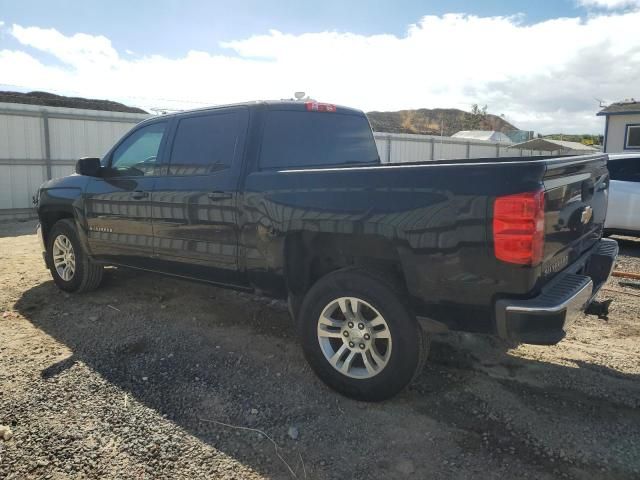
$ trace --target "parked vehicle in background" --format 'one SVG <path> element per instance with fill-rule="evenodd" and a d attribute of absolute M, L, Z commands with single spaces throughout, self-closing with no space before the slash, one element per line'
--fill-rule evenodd
<path fill-rule="evenodd" d="M 308 362 L 323 381 L 343 394 L 363 400 L 382 400 L 399 392 L 421 370 L 428 353 L 430 331 L 448 329 L 494 334 L 509 340 L 538 344 L 555 344 L 564 337 L 567 324 L 586 306 L 609 276 L 618 250 L 615 241 L 601 239 L 607 206 L 608 175 L 604 153 L 579 157 L 497 158 L 381 165 L 371 129 L 364 112 L 328 104 L 296 101 L 247 103 L 155 117 L 136 126 L 102 159 L 79 159 L 76 175 L 49 181 L 38 190 L 37 204 L 45 261 L 60 289 L 73 292 L 89 291 L 100 284 L 104 265 L 125 266 L 168 274 L 288 299 Z"/>
<path fill-rule="evenodd" d="M 605 232 L 612 234 L 618 234 L 634 236 L 640 236 L 640 153 L 623 153 L 621 154 L 609 154 L 608 168 L 610 173 L 610 183 L 608 212 L 605 224 Z"/>

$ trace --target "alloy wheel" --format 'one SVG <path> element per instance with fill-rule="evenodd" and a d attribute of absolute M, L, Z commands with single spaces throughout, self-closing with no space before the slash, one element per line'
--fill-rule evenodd
<path fill-rule="evenodd" d="M 389 361 L 392 348 L 392 339 L 389 327 L 383 316 L 370 303 L 355 297 L 341 297 L 330 302 L 323 310 L 318 320 L 317 329 L 318 340 L 322 351 L 328 362 L 338 371 L 344 375 L 352 378 L 365 379 L 370 378 L 378 374 L 385 368 Z"/>
<path fill-rule="evenodd" d="M 68 282 L 72 279 L 75 273 L 76 266 L 74 249 L 72 244 L 68 237 L 63 234 L 59 234 L 55 239 L 53 243 L 52 253 L 53 263 L 57 273 L 61 279 Z"/>

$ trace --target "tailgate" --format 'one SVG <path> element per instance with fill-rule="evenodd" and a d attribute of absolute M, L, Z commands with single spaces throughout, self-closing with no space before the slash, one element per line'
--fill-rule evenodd
<path fill-rule="evenodd" d="M 601 236 L 607 210 L 609 178 L 607 168 L 607 155 L 599 154 L 590 156 L 568 157 L 549 160 L 543 181 L 545 190 L 545 241 L 542 274 L 546 277 L 554 274 L 570 264 L 597 241 Z"/>

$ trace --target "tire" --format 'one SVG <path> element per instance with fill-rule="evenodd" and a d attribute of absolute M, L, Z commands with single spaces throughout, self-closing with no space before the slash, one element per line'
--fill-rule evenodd
<path fill-rule="evenodd" d="M 408 307 L 405 295 L 377 273 L 360 268 L 349 268 L 333 272 L 320 279 L 307 293 L 300 309 L 298 325 L 305 357 L 313 370 L 329 387 L 350 398 L 366 401 L 382 401 L 395 395 L 407 386 L 422 369 L 428 354 L 429 340 Z M 349 319 L 354 320 L 351 327 Z"/>
<path fill-rule="evenodd" d="M 63 291 L 78 293 L 88 292 L 96 289 L 101 283 L 103 276 L 103 266 L 92 262 L 80 243 L 73 220 L 69 219 L 63 219 L 55 223 L 48 236 L 47 249 L 47 262 L 55 284 Z M 54 259 L 54 253 L 57 254 L 59 262 L 57 267 Z M 72 268 L 67 269 L 70 264 Z"/>

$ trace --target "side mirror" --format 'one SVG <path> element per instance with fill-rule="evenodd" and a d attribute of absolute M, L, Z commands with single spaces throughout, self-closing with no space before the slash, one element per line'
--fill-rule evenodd
<path fill-rule="evenodd" d="M 92 176 L 94 177 L 99 175 L 99 171 L 101 166 L 99 158 L 85 157 L 77 160 L 75 168 L 75 173 L 86 176 Z"/>

